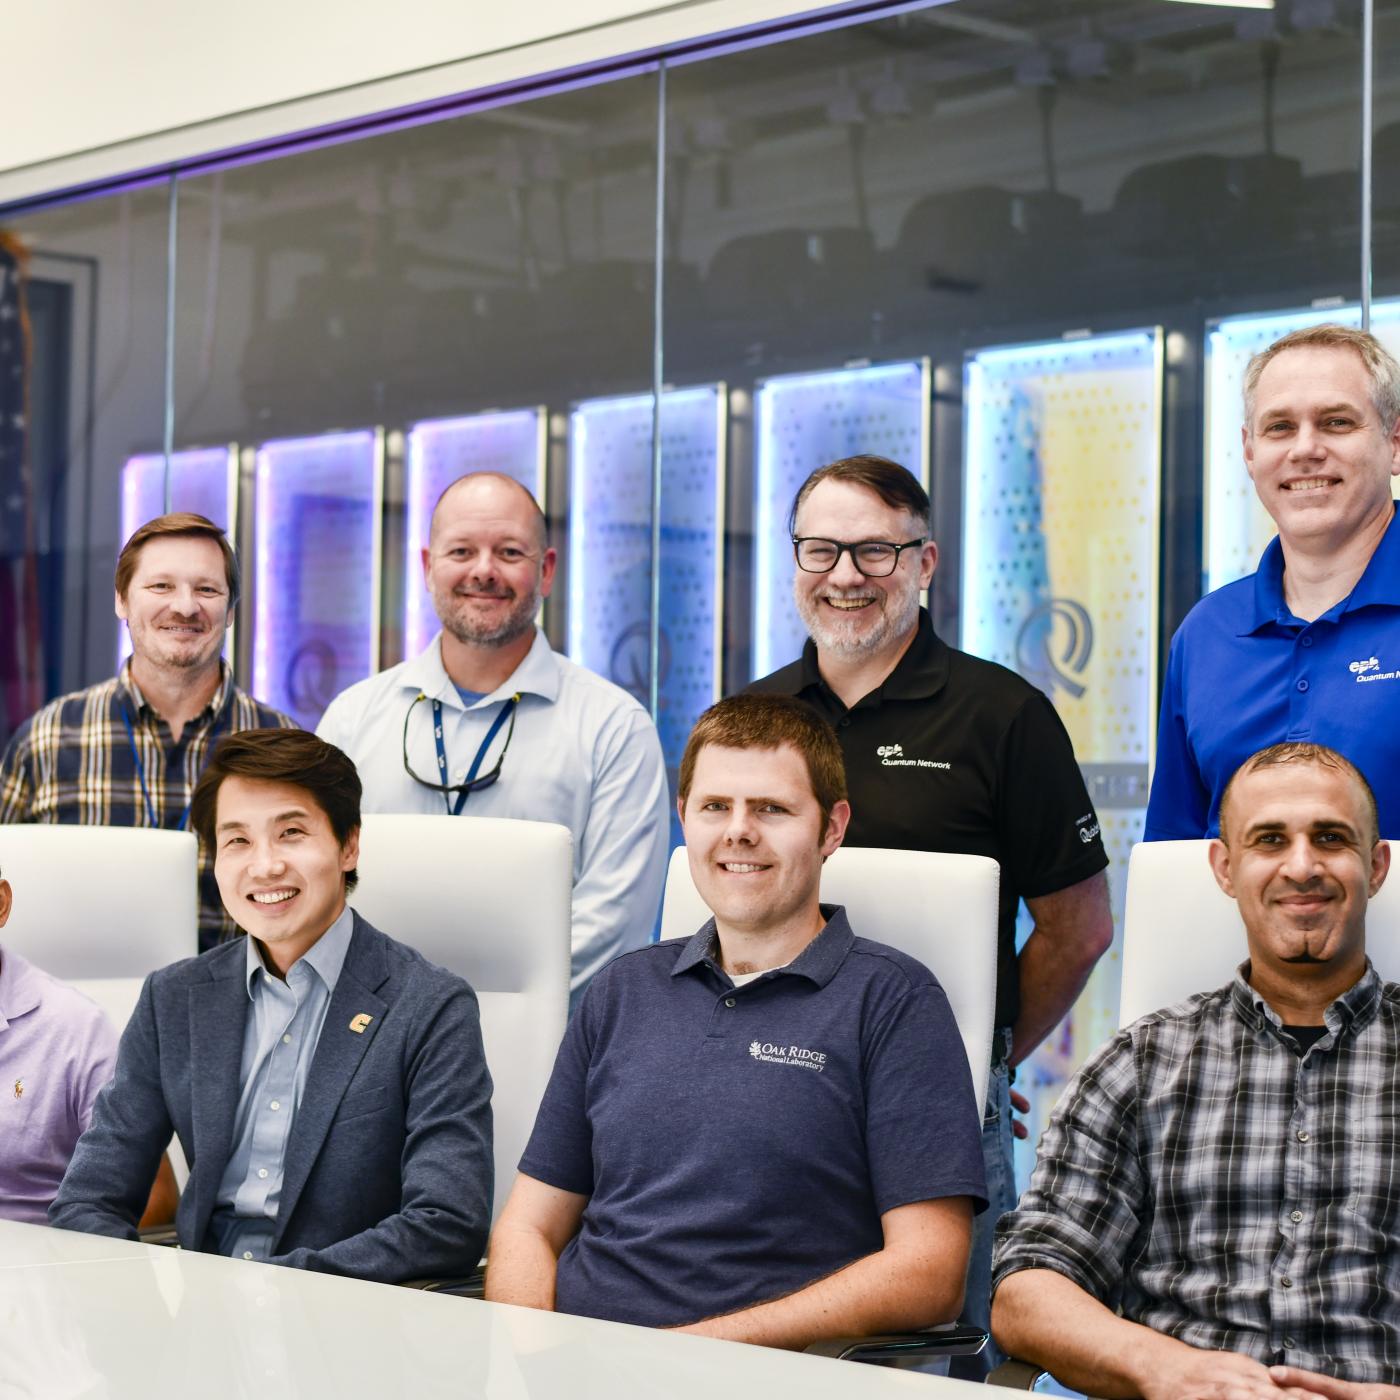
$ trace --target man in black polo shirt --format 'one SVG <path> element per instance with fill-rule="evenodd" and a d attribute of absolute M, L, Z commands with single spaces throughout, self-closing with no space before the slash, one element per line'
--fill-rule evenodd
<path fill-rule="evenodd" d="M 831 729 L 807 706 L 784 697 L 741 696 L 722 701 L 700 717 L 681 761 L 678 802 L 693 879 L 715 916 L 691 939 L 674 939 L 623 955 L 596 974 L 568 1028 L 512 1192 L 491 1239 L 486 1292 L 494 1300 L 785 1348 L 802 1348 L 821 1338 L 931 1326 L 959 1315 L 973 1214 L 986 1201 L 975 1102 L 961 1039 L 942 989 L 927 968 L 895 950 L 854 936 L 842 908 L 817 903 L 822 861 L 840 846 L 849 815 L 840 750 Z"/>
<path fill-rule="evenodd" d="M 796 556 L 794 599 L 810 635 L 801 659 L 753 685 L 751 691 L 800 696 L 832 723 L 843 750 L 852 806 L 848 845 L 977 854 L 995 858 L 1001 866 L 997 1023 L 983 1140 L 991 1208 L 977 1221 L 963 1317 L 985 1327 L 988 1321 L 992 1229 L 998 1216 L 1017 1203 L 1011 1164 L 1012 1121 L 1008 1070 L 1030 1054 L 1067 1012 L 1113 935 L 1098 822 L 1064 728 L 1047 697 L 1013 672 L 951 648 L 938 638 L 918 600 L 932 580 L 939 552 L 929 533 L 929 496 L 906 468 L 884 458 L 860 455 L 815 470 L 799 490 L 788 521 Z M 1024 897 L 1035 925 L 1018 957 L 1015 946 L 1016 913 Z"/>

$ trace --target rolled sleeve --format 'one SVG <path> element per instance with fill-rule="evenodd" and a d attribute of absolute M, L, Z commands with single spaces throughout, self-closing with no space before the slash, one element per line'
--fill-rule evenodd
<path fill-rule="evenodd" d="M 1016 1210 L 1004 1216 L 997 1229 L 993 1260 L 992 1291 L 1010 1274 L 1027 1269 L 1050 1269 L 1065 1276 L 1110 1308 L 1119 1305 L 1125 1273 L 1140 1228 L 1145 1200 L 1144 1180 L 1137 1150 L 1137 1100 L 1134 1050 L 1128 1032 L 1121 1032 L 1086 1064 L 1066 1090 L 1042 1139 L 1032 1181 Z"/>

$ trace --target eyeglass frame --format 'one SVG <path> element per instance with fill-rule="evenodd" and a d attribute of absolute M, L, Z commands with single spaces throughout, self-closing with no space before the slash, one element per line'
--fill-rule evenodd
<path fill-rule="evenodd" d="M 459 784 L 441 784 L 422 779 L 411 767 L 407 750 L 407 737 L 410 718 L 417 704 L 429 698 L 421 690 L 411 703 L 405 715 L 403 730 L 403 766 L 407 775 L 422 786 L 446 796 L 453 793 L 467 795 L 492 786 L 500 777 L 504 759 L 512 739 L 521 696 L 518 692 L 509 699 L 511 713 L 505 741 L 494 766 L 488 773 L 465 781 Z"/>
<path fill-rule="evenodd" d="M 893 541 L 868 539 L 854 542 L 845 542 L 825 537 L 809 536 L 803 537 L 791 536 L 796 566 L 804 572 L 821 575 L 830 573 L 839 565 L 842 553 L 849 553 L 854 567 L 864 578 L 883 578 L 892 576 L 897 569 L 904 551 L 928 543 L 928 535 L 903 543 L 897 543 Z M 856 554 L 856 549 L 869 545 L 881 545 L 894 549 L 894 561 L 886 574 L 871 573 L 862 567 Z M 835 547 L 837 554 L 827 569 L 811 569 L 802 563 L 800 549 L 803 543 L 818 541 Z"/>

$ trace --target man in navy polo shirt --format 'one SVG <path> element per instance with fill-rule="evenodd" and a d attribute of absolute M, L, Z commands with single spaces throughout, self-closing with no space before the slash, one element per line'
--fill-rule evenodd
<path fill-rule="evenodd" d="M 1400 694 L 1400 533 L 1393 527 L 1392 477 L 1400 473 L 1400 366 L 1372 334 L 1336 325 L 1320 325 L 1288 334 L 1253 358 L 1245 373 L 1244 459 L 1260 500 L 1279 528 L 1255 574 L 1214 591 L 1194 607 L 1173 639 L 1163 696 L 1156 763 L 1146 822 L 1146 839 L 1195 839 L 1218 834 L 1220 798 L 1231 775 L 1254 751 L 1283 741 L 1314 741 L 1336 749 L 1373 778 L 1383 835 L 1400 834 L 1400 728 L 1392 720 Z"/>
<path fill-rule="evenodd" d="M 785 1348 L 801 1348 L 821 1338 L 927 1326 L 953 1319 L 960 1309 L 973 1214 L 986 1203 L 979 1128 L 963 1045 L 942 989 L 927 968 L 899 952 L 854 936 L 842 908 L 817 903 L 822 861 L 840 846 L 850 815 L 840 748 L 830 727 L 809 707 L 788 697 L 745 695 L 722 701 L 700 717 L 682 758 L 678 801 L 693 879 L 715 916 L 690 940 L 672 940 L 624 955 L 596 975 L 567 1031 L 513 1190 L 491 1240 L 488 1299 Z"/>

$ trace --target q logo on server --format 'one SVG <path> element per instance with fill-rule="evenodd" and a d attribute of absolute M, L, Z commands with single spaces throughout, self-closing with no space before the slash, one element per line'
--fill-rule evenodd
<path fill-rule="evenodd" d="M 1058 687 L 1077 700 L 1085 694 L 1086 685 L 1081 679 L 1091 657 L 1094 643 L 1094 626 L 1088 610 L 1079 602 L 1064 597 L 1045 601 L 1034 609 L 1023 623 L 1017 637 L 1016 650 L 1018 670 L 1052 697 Z"/>

